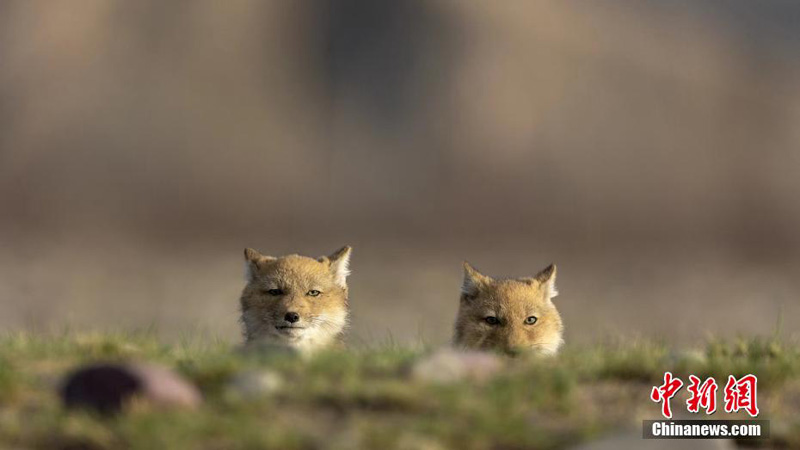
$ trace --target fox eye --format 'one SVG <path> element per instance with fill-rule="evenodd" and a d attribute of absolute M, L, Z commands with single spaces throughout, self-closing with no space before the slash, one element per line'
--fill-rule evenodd
<path fill-rule="evenodd" d="M 484 320 L 485 322 L 490 325 L 496 325 L 500 322 L 498 318 L 494 316 L 488 316 L 484 318 Z"/>
<path fill-rule="evenodd" d="M 321 291 L 317 290 L 311 290 L 307 292 L 308 297 L 309 296 L 316 297 L 320 295 L 321 293 Z"/>
<path fill-rule="evenodd" d="M 283 290 L 279 289 L 270 289 L 265 291 L 268 295 L 275 296 L 279 296 L 284 294 Z"/>
<path fill-rule="evenodd" d="M 525 324 L 530 325 L 532 325 L 536 323 L 538 319 L 537 318 L 536 316 L 530 316 L 525 319 Z"/>

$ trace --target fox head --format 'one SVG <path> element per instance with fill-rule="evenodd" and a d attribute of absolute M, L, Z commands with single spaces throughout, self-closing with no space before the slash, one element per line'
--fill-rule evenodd
<path fill-rule="evenodd" d="M 250 248 L 245 250 L 247 284 L 242 293 L 240 301 L 245 338 L 248 343 L 257 341 L 292 347 L 298 350 L 305 351 L 323 347 L 335 341 L 343 332 L 348 320 L 348 288 L 346 282 L 349 271 L 350 246 L 346 246 L 329 256 L 316 259 L 297 255 L 277 257 L 265 256 Z"/>
<path fill-rule="evenodd" d="M 506 279 L 494 279 L 481 273 L 466 262 L 464 262 L 464 278 L 458 314 L 455 327 L 454 344 L 461 347 L 486 350 L 496 350 L 511 354 L 529 351 L 542 354 L 555 354 L 563 342 L 563 326 L 561 318 L 552 300 L 558 294 L 555 286 L 556 270 L 555 265 L 550 265 L 532 278 Z"/>

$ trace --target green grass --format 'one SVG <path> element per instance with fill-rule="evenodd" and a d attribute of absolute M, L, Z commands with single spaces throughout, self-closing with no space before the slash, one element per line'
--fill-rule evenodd
<path fill-rule="evenodd" d="M 417 448 L 561 448 L 639 426 L 643 418 L 658 418 L 659 406 L 647 400 L 651 385 L 659 384 L 666 369 L 686 380 L 687 375 L 714 376 L 723 384 L 728 375 L 756 374 L 759 378 L 759 404 L 763 418 L 772 419 L 773 447 L 800 447 L 800 348 L 771 339 L 716 340 L 696 349 L 675 349 L 664 343 L 648 341 L 567 349 L 555 359 L 526 358 L 510 360 L 502 374 L 488 381 L 434 384 L 411 380 L 409 369 L 427 350 L 392 346 L 324 352 L 308 360 L 280 353 L 242 353 L 232 344 L 188 338 L 173 346 L 161 342 L 151 334 L 67 334 L 54 336 L 18 334 L 0 337 L 0 448 L 194 449 Z M 203 407 L 194 411 L 161 411 L 141 406 L 115 418 L 102 418 L 87 412 L 65 411 L 58 402 L 57 389 L 65 373 L 83 362 L 147 360 L 174 368 L 198 385 L 206 399 Z M 242 371 L 267 369 L 276 373 L 285 381 L 281 390 L 255 399 L 231 394 L 229 379 Z M 673 400 L 673 409 L 686 411 L 681 394 Z M 730 418 L 719 411 L 713 418 Z"/>

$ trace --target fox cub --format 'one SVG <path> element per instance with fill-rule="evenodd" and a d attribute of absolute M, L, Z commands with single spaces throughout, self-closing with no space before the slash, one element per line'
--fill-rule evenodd
<path fill-rule="evenodd" d="M 459 309 L 455 326 L 454 345 L 465 348 L 502 351 L 509 354 L 515 354 L 525 351 L 530 351 L 542 354 L 555 354 L 562 344 L 563 324 L 560 316 L 552 300 L 558 293 L 555 286 L 556 270 L 555 265 L 550 265 L 532 278 L 506 279 L 494 279 L 480 273 L 465 261 L 464 266 L 464 278 Z"/>
<path fill-rule="evenodd" d="M 348 290 L 346 279 L 349 274 L 350 247 L 346 246 L 329 256 L 316 259 L 297 255 L 277 257 L 264 256 L 255 250 L 248 248 L 244 251 L 246 262 L 246 285 L 240 299 L 241 317 L 246 343 L 261 342 L 290 347 L 302 352 L 307 352 L 328 346 L 338 341 L 348 322 Z"/>

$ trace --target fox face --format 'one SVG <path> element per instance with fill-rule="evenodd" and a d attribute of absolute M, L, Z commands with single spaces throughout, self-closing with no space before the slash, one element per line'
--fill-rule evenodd
<path fill-rule="evenodd" d="M 297 255 L 277 257 L 265 256 L 252 249 L 245 249 L 247 284 L 242 293 L 240 303 L 245 340 L 248 344 L 256 341 L 291 347 L 301 351 L 308 351 L 326 346 L 334 342 L 343 332 L 348 320 L 348 291 L 346 280 L 349 273 L 350 246 L 346 246 L 329 256 L 316 259 Z"/>
<path fill-rule="evenodd" d="M 465 262 L 464 267 L 464 278 L 458 314 L 455 327 L 454 344 L 465 348 L 487 350 L 496 350 L 511 354 L 529 351 L 542 354 L 555 354 L 563 342 L 563 326 L 561 318 L 552 300 L 558 293 L 555 286 L 556 270 L 555 265 L 550 265 L 532 278 L 506 279 L 494 279 L 481 273 Z"/>

